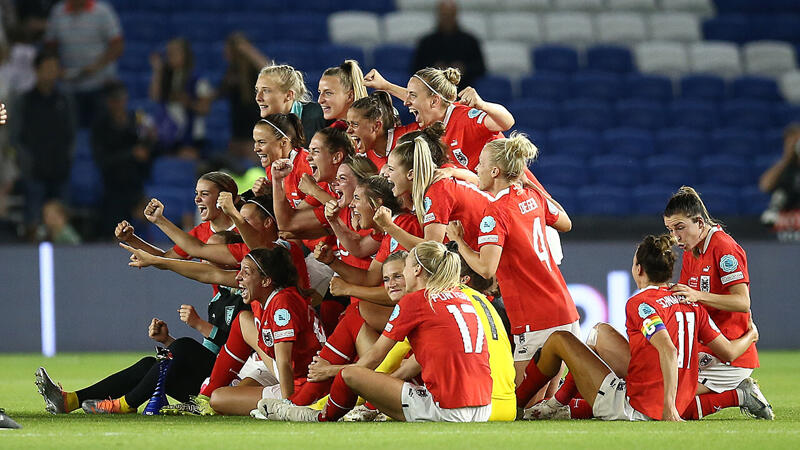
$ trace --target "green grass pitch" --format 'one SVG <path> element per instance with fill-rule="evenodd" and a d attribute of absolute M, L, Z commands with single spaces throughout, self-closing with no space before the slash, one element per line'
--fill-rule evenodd
<path fill-rule="evenodd" d="M 86 354 L 63 354 L 51 359 L 36 355 L 0 355 L 0 406 L 25 428 L 0 431 L 0 448 L 172 448 L 274 448 L 351 448 L 402 449 L 443 448 L 492 448 L 496 450 L 510 448 L 603 448 L 674 449 L 691 448 L 716 449 L 747 448 L 757 450 L 800 447 L 800 351 L 788 352 L 761 352 L 761 368 L 754 372 L 777 417 L 774 422 L 758 421 L 743 417 L 737 408 L 724 411 L 702 421 L 689 423 L 613 423 L 593 421 L 528 422 L 473 424 L 339 423 L 333 424 L 299 424 L 256 421 L 248 417 L 146 417 L 141 415 L 111 416 L 88 416 L 79 411 L 68 415 L 54 416 L 45 412 L 43 402 L 34 385 L 34 370 L 43 364 L 52 377 L 69 389 L 80 388 L 137 360 L 141 355 L 132 353 Z"/>

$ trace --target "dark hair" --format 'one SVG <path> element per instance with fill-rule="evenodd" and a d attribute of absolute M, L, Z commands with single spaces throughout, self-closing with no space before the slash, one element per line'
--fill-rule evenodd
<path fill-rule="evenodd" d="M 442 122 L 438 121 L 422 130 L 413 131 L 405 134 L 398 139 L 394 152 L 403 144 L 407 144 L 412 143 L 411 147 L 401 154 L 401 160 L 407 168 L 413 168 L 413 143 L 414 139 L 421 136 L 428 144 L 432 159 L 434 164 L 439 167 L 449 162 L 447 146 L 442 141 L 445 131 L 445 127 Z"/>
<path fill-rule="evenodd" d="M 43 50 L 38 53 L 35 57 L 34 62 L 34 69 L 38 69 L 43 62 L 47 60 L 52 58 L 58 61 L 59 59 L 58 54 L 53 51 Z"/>
<path fill-rule="evenodd" d="M 678 214 L 682 214 L 696 222 L 698 217 L 711 226 L 716 225 L 719 223 L 709 215 L 706 207 L 700 197 L 699 193 L 695 191 L 692 187 L 686 186 L 682 186 L 669 200 L 663 214 L 664 217 L 669 217 Z"/>
<path fill-rule="evenodd" d="M 218 236 L 222 239 L 224 244 L 232 244 L 243 243 L 243 239 L 241 235 L 235 231 L 229 230 L 222 231 L 216 232 L 211 236 Z"/>
<path fill-rule="evenodd" d="M 384 91 L 374 91 L 368 96 L 357 100 L 351 105 L 350 109 L 356 110 L 363 116 L 369 120 L 374 121 L 380 119 L 382 122 L 383 131 L 386 132 L 399 124 L 399 118 L 394 108 L 390 95 Z"/>
<path fill-rule="evenodd" d="M 636 252 L 636 258 L 637 262 L 643 269 L 650 281 L 656 283 L 663 283 L 668 281 L 672 278 L 674 265 L 677 257 L 672 248 L 675 244 L 675 240 L 671 235 L 665 234 L 660 236 L 650 235 L 646 236 L 642 242 L 638 245 Z"/>
<path fill-rule="evenodd" d="M 124 94 L 127 94 L 128 91 L 126 85 L 120 81 L 116 80 L 107 82 L 103 88 L 103 94 L 106 99 L 112 99 Z"/>
<path fill-rule="evenodd" d="M 289 251 L 283 245 L 277 245 L 271 249 L 261 248 L 254 249 L 248 254 L 257 264 L 259 270 L 264 276 L 269 277 L 276 288 L 296 287 L 298 283 L 298 275 Z"/>
<path fill-rule="evenodd" d="M 446 244 L 447 249 L 452 252 L 458 253 L 461 260 L 461 268 L 460 275 L 462 278 L 466 276 L 470 278 L 469 286 L 477 291 L 485 295 L 494 282 L 490 279 L 487 279 L 476 273 L 468 264 L 459 251 L 458 245 L 455 241 L 451 241 Z"/>
<path fill-rule="evenodd" d="M 358 181 L 358 186 L 363 186 L 372 207 L 377 209 L 378 205 L 377 200 L 379 199 L 382 201 L 382 205 L 386 207 L 394 214 L 402 212 L 403 208 L 398 198 L 395 197 L 392 192 L 392 183 L 385 177 L 378 175 L 374 175 Z"/>
<path fill-rule="evenodd" d="M 268 217 L 272 217 L 274 221 L 275 216 L 273 206 L 273 199 L 272 195 L 259 195 L 245 200 L 245 204 L 248 203 L 254 203 L 257 205 L 257 209 L 262 218 L 265 219 Z M 277 227 L 277 221 L 276 224 Z"/>
<path fill-rule="evenodd" d="M 315 136 L 320 135 L 324 138 L 327 149 L 331 154 L 342 152 L 345 158 L 356 153 L 352 141 L 344 129 L 338 126 L 331 126 L 318 130 Z"/>
<path fill-rule="evenodd" d="M 291 147 L 296 148 L 305 147 L 306 143 L 306 138 L 304 134 L 302 122 L 295 114 L 291 113 L 288 114 L 277 113 L 270 114 L 256 123 L 255 126 L 263 126 L 269 129 L 276 139 L 282 139 L 285 135 L 289 138 Z"/>
<path fill-rule="evenodd" d="M 234 195 L 234 197 L 238 196 L 238 186 L 233 178 L 229 175 L 223 172 L 217 171 L 212 171 L 202 175 L 199 179 L 209 181 L 215 184 L 220 191 L 229 192 Z"/>
<path fill-rule="evenodd" d="M 404 250 L 399 250 L 394 252 L 387 256 L 383 263 L 384 266 L 388 263 L 399 260 L 403 261 L 407 258 L 408 254 L 408 252 Z"/>

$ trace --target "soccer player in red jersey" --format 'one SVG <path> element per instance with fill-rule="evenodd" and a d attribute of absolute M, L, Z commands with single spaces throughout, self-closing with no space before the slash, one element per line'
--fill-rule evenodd
<path fill-rule="evenodd" d="M 363 73 L 356 60 L 345 60 L 341 65 L 329 68 L 324 71 L 319 81 L 318 88 L 318 102 L 322 108 L 324 119 L 332 121 L 347 121 L 347 112 L 353 102 L 367 96 Z"/>
<path fill-rule="evenodd" d="M 745 251 L 710 216 L 698 193 L 692 187 L 684 186 L 671 197 L 664 212 L 664 223 L 668 230 L 677 238 L 678 244 L 684 251 L 679 283 L 672 287 L 673 291 L 690 301 L 702 304 L 727 339 L 735 339 L 745 333 L 751 320 L 748 265 Z M 701 348 L 698 394 L 715 393 L 728 399 L 715 405 L 719 407 L 740 406 L 738 401 L 730 392 L 738 387 L 755 383 L 750 377 L 754 368 L 759 366 L 757 351 L 754 343 L 742 356 L 728 364 L 707 347 Z M 772 409 L 758 390 L 764 407 L 756 412 L 756 417 L 773 419 Z M 711 410 L 699 413 L 700 417 L 715 411 Z"/>
<path fill-rule="evenodd" d="M 452 220 L 447 229 L 448 237 L 458 243 L 460 253 L 476 273 L 488 279 L 496 275 L 501 294 L 511 323 L 511 329 L 516 345 L 514 356 L 518 385 L 523 379 L 525 368 L 533 356 L 551 334 L 558 330 L 565 330 L 580 336 L 579 315 L 558 266 L 551 255 L 545 233 L 545 226 L 553 226 L 556 230 L 564 232 L 571 230 L 571 221 L 561 207 L 536 187 L 524 188 L 521 182 L 527 162 L 536 157 L 538 150 L 524 135 L 514 133 L 509 137 L 492 141 L 486 145 L 481 153 L 477 169 L 481 188 L 494 196 L 482 213 L 477 241 L 479 253 L 472 249 L 473 244 L 465 239 L 466 226 Z"/>
<path fill-rule="evenodd" d="M 418 70 L 408 81 L 406 89 L 386 81 L 377 70 L 370 71 L 365 78 L 365 86 L 386 91 L 403 100 L 411 113 L 415 115 L 417 125 L 422 129 L 438 121 L 445 123 L 446 131 L 443 140 L 447 147 L 452 161 L 459 166 L 473 171 L 478 162 L 479 155 L 486 142 L 502 136 L 498 133 L 509 129 L 514 125 L 514 119 L 510 112 L 502 105 L 484 101 L 472 87 L 467 87 L 459 93 L 457 87 L 461 75 L 458 69 L 450 68 L 443 70 L 432 68 Z M 459 100 L 456 104 L 457 93 Z"/>
<path fill-rule="evenodd" d="M 396 114 L 389 94 L 384 91 L 375 91 L 367 97 L 355 101 L 347 112 L 348 133 L 353 141 L 357 152 L 365 155 L 380 169 L 384 166 L 391 151 L 396 145 L 398 138 L 408 132 L 419 128 L 415 124 L 404 126 L 399 124 L 399 119 Z"/>
<path fill-rule="evenodd" d="M 266 178 L 258 178 L 251 189 L 257 195 L 264 195 L 270 193 L 268 189 L 272 179 L 271 168 L 273 162 L 280 160 L 289 160 L 292 165 L 292 172 L 284 178 L 283 184 L 286 198 L 292 207 L 297 207 L 307 195 L 298 187 L 304 174 L 311 174 L 311 168 L 307 160 L 308 154 L 304 147 L 305 143 L 305 138 L 300 120 L 293 114 L 270 114 L 256 123 L 253 130 L 254 150 L 266 172 Z"/>
<path fill-rule="evenodd" d="M 259 410 L 269 419 L 313 422 L 320 421 L 335 421 L 354 406 L 359 395 L 393 419 L 412 422 L 421 421 L 483 422 L 488 420 L 491 412 L 492 379 L 490 373 L 488 351 L 482 325 L 473 305 L 459 288 L 460 262 L 458 255 L 447 250 L 442 243 L 426 242 L 414 248 L 407 256 L 404 271 L 407 294 L 398 302 L 380 338 L 358 362 L 341 370 L 334 380 L 328 402 L 322 412 L 303 407 L 293 406 L 279 400 L 267 399 L 259 402 Z M 375 368 L 395 344 L 407 337 L 420 367 L 424 386 L 418 386 L 391 376 L 374 372 Z"/>
<path fill-rule="evenodd" d="M 701 342 L 732 359 L 743 352 L 758 336 L 755 329 L 751 329 L 740 339 L 730 342 L 716 329 L 705 310 L 698 304 L 684 301 L 668 288 L 668 284 L 676 258 L 671 248 L 674 241 L 668 236 L 648 236 L 639 245 L 634 256 L 631 272 L 639 290 L 626 304 L 626 327 L 629 338 L 630 360 L 624 379 L 609 368 L 601 358 L 572 334 L 565 331 L 557 331 L 547 340 L 526 372 L 526 379 L 517 390 L 518 395 L 535 392 L 560 370 L 562 360 L 569 366 L 574 392 L 579 392 L 592 408 L 593 416 L 603 420 L 625 420 L 629 421 L 652 420 L 681 421 L 680 412 L 685 410 L 693 400 L 697 386 L 698 360 L 698 348 Z M 525 411 L 524 418 L 539 418 L 534 413 L 538 405 Z"/>

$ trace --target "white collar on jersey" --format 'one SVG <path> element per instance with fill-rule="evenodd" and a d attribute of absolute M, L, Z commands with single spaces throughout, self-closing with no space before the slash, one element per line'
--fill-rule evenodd
<path fill-rule="evenodd" d="M 395 129 L 393 128 L 387 131 L 387 140 L 385 153 L 385 157 L 389 158 L 388 157 L 392 149 L 392 144 L 394 139 L 394 135 Z"/>
<path fill-rule="evenodd" d="M 496 201 L 500 199 L 502 197 L 508 194 L 510 194 L 510 186 L 506 188 L 505 188 L 497 193 L 494 197 L 492 201 Z"/>
<path fill-rule="evenodd" d="M 231 231 L 235 229 L 236 227 L 235 223 L 226 229 L 221 231 Z M 213 233 L 217 233 L 219 231 L 214 228 L 213 223 L 210 223 L 210 229 Z"/>
<path fill-rule="evenodd" d="M 292 164 L 293 162 L 294 164 L 294 160 L 298 153 L 299 153 L 296 149 L 292 149 L 288 158 Z"/>
<path fill-rule="evenodd" d="M 456 106 L 455 103 L 452 103 L 448 106 L 443 122 L 446 128 L 448 124 L 452 113 Z"/>
<path fill-rule="evenodd" d="M 705 239 L 702 251 L 702 254 L 706 252 L 710 242 L 712 235 L 716 232 L 721 230 L 718 226 L 712 226 L 708 233 L 706 238 Z"/>
<path fill-rule="evenodd" d="M 265 302 L 264 304 L 264 308 L 262 309 L 266 310 L 271 301 L 283 288 L 279 288 L 279 289 L 274 290 L 269 296 Z"/>

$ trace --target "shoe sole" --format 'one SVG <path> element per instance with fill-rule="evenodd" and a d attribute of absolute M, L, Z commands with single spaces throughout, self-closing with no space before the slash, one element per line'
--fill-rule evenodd
<path fill-rule="evenodd" d="M 54 415 L 66 413 L 66 411 L 60 411 L 58 407 L 49 397 L 47 392 L 48 388 L 48 384 L 56 388 L 58 387 L 49 376 L 44 368 L 40 366 L 35 373 L 35 384 L 39 393 L 43 398 L 46 404 L 46 411 Z"/>

